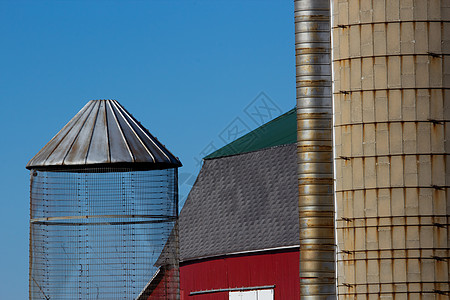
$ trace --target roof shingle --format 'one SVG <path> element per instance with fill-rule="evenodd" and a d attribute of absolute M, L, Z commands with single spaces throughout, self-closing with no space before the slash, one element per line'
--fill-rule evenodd
<path fill-rule="evenodd" d="M 232 156 L 206 160 L 180 214 L 180 256 L 182 261 L 237 252 L 257 250 L 286 246 L 293 246 L 299 243 L 297 170 L 296 155 L 296 144 L 289 144 Z"/>

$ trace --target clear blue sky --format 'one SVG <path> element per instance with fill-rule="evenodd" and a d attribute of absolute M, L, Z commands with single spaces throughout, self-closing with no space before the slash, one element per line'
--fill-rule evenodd
<path fill-rule="evenodd" d="M 71 118 L 90 99 L 116 99 L 171 150 L 185 165 L 180 170 L 181 193 L 183 200 L 198 171 L 197 160 L 206 154 L 212 142 L 216 148 L 224 145 L 229 138 L 224 136 L 235 128 L 241 134 L 247 130 L 256 128 L 261 120 L 247 113 L 265 101 L 278 109 L 272 113 L 286 111 L 295 106 L 295 72 L 293 0 L 179 1 L 99 1 L 41 1 L 0 0 L 0 85 L 2 144 L 0 231 L 0 299 L 28 299 L 28 266 L 29 174 L 24 166 Z M 253 101 L 262 91 L 269 99 L 262 96 Z"/>

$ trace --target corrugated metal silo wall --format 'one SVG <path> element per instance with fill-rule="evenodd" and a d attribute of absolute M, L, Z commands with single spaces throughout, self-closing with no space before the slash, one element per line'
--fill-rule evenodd
<path fill-rule="evenodd" d="M 450 238 L 448 229 L 450 206 L 448 191 L 450 176 L 450 129 L 448 121 L 450 116 L 450 0 L 333 0 L 333 57 L 334 79 L 336 189 L 338 257 L 338 299 L 449 299 L 449 248 Z"/>
<path fill-rule="evenodd" d="M 295 0 L 295 39 L 296 61 L 297 107 L 298 141 L 297 145 L 298 157 L 299 213 L 300 237 L 300 286 L 302 299 L 335 299 L 335 247 L 333 182 L 332 119 L 331 60 L 331 23 L 330 0 Z"/>

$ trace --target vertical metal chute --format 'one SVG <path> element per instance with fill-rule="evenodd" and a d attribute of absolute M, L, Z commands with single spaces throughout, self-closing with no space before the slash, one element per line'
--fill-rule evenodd
<path fill-rule="evenodd" d="M 301 295 L 302 299 L 335 299 L 335 254 L 333 176 L 333 148 L 332 123 L 333 113 L 332 106 L 331 67 L 330 4 L 328 0 L 296 0 L 295 5 L 295 32 L 297 103 L 298 142 L 298 175 L 299 197 L 300 245 L 300 273 Z"/>

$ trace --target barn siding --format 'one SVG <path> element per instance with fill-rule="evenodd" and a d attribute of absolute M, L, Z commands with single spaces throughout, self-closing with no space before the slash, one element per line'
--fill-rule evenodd
<path fill-rule="evenodd" d="M 299 253 L 297 249 L 286 251 L 282 251 L 259 254 L 229 256 L 212 259 L 199 260 L 192 262 L 182 263 L 180 267 L 180 276 L 181 300 L 228 300 L 228 293 L 224 292 L 189 296 L 190 292 L 197 291 L 226 288 L 247 287 L 258 286 L 275 285 L 275 299 L 299 299 L 300 290 L 299 281 Z"/>

